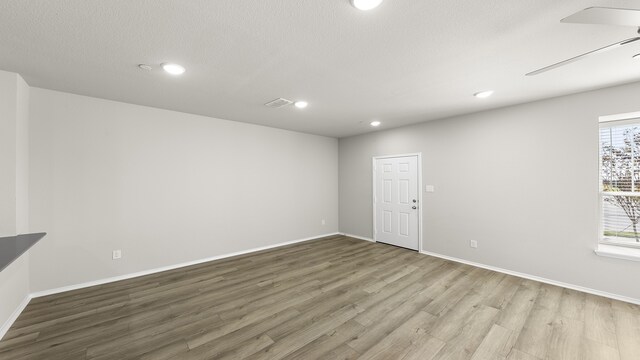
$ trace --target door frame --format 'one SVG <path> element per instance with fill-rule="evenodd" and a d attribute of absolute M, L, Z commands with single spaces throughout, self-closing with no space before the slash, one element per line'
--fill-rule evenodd
<path fill-rule="evenodd" d="M 372 232 L 373 236 L 373 242 L 377 242 L 376 237 L 376 203 L 375 199 L 376 193 L 376 162 L 380 159 L 404 157 L 409 157 L 413 156 L 417 157 L 418 193 L 418 239 L 419 243 L 418 252 L 423 253 L 423 216 L 422 175 L 422 152 L 415 152 L 417 153 L 396 154 L 392 155 L 372 156 L 372 182 L 373 188 L 372 196 L 373 222 Z"/>

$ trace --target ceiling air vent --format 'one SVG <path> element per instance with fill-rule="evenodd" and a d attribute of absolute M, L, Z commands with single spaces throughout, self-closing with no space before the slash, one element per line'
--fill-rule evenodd
<path fill-rule="evenodd" d="M 278 98 L 265 104 L 265 106 L 273 108 L 279 108 L 292 104 L 293 102 L 287 99 L 282 98 Z"/>

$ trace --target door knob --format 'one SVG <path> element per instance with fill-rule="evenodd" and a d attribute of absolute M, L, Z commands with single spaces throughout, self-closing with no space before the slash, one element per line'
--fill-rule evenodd
<path fill-rule="evenodd" d="M 412 202 L 415 203 L 418 201 L 415 199 L 413 199 Z"/>
<path fill-rule="evenodd" d="M 417 207 L 416 206 L 412 206 L 412 209 L 417 209 Z"/>

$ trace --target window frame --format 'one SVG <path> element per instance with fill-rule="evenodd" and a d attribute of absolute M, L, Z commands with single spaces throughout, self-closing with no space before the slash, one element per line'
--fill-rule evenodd
<path fill-rule="evenodd" d="M 616 192 L 607 192 L 603 190 L 602 181 L 602 154 L 601 150 L 602 144 L 600 136 L 601 129 L 636 124 L 640 127 L 640 112 L 634 112 L 632 113 L 605 116 L 599 117 L 598 135 L 598 202 L 599 206 L 598 229 L 598 245 L 604 245 L 636 249 L 640 249 L 640 243 L 613 240 L 604 236 L 604 196 L 609 196 L 622 193 Z M 625 193 L 624 194 L 640 197 L 640 192 L 636 193 Z"/>

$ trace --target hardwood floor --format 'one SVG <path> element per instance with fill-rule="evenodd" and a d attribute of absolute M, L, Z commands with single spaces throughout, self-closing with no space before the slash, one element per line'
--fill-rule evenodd
<path fill-rule="evenodd" d="M 155 359 L 460 359 L 493 359 L 526 360 L 561 359 L 640 360 L 640 306 L 625 303 L 427 256 L 395 247 L 342 237 L 334 237 L 289 246 L 32 300 L 0 343 L 0 359 Z"/>

